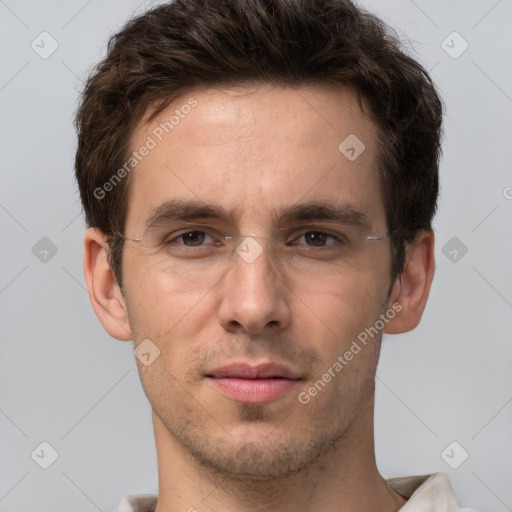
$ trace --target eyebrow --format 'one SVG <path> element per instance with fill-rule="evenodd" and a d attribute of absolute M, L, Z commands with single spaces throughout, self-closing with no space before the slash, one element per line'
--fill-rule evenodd
<path fill-rule="evenodd" d="M 280 210 L 273 209 L 269 213 L 276 224 L 288 224 L 298 221 L 317 221 L 330 222 L 353 226 L 368 230 L 371 228 L 371 223 L 366 214 L 356 209 L 353 205 L 347 204 L 338 205 L 324 202 L 310 201 L 310 202 L 295 204 Z M 146 232 L 168 224 L 174 221 L 189 221 L 203 219 L 218 219 L 225 222 L 234 217 L 234 211 L 229 211 L 219 205 L 198 200 L 192 200 L 174 199 L 163 203 L 152 210 L 143 228 Z"/>

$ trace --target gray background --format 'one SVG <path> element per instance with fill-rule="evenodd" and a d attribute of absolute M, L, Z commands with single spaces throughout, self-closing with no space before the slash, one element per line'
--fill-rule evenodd
<path fill-rule="evenodd" d="M 157 491 L 156 457 L 149 406 L 140 384 L 131 343 L 113 340 L 103 331 L 90 305 L 82 270 L 82 241 L 85 228 L 73 175 L 75 136 L 71 121 L 84 75 L 104 55 L 107 38 L 134 12 L 141 12 L 150 2 L 85 0 L 59 1 L 0 0 L 0 158 L 1 180 L 0 197 L 1 247 L 0 282 L 0 512 L 113 511 L 124 494 Z M 448 473 L 461 505 L 477 507 L 482 512 L 512 510 L 512 353 L 510 336 L 512 324 L 512 242 L 510 221 L 512 212 L 512 144 L 511 1 L 368 0 L 361 3 L 378 13 L 410 41 L 410 51 L 430 70 L 447 106 L 440 206 L 435 226 L 437 267 L 431 295 L 421 326 L 411 333 L 385 338 L 378 374 L 376 398 L 376 446 L 379 468 L 385 477 L 442 471 Z M 30 46 L 34 40 L 40 53 L 51 49 L 52 40 L 38 35 L 45 30 L 58 44 L 57 50 L 45 59 Z M 48 442 L 59 455 L 47 470 L 39 466 L 51 462 L 51 449 L 42 442 Z"/>

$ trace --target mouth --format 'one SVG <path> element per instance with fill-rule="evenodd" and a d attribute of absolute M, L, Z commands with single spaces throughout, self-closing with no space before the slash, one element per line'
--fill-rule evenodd
<path fill-rule="evenodd" d="M 297 372 L 283 365 L 275 363 L 265 363 L 257 365 L 251 365 L 247 363 L 236 363 L 215 369 L 205 375 L 208 381 L 215 389 L 223 395 L 238 402 L 257 405 L 271 402 L 289 393 L 302 380 Z"/>

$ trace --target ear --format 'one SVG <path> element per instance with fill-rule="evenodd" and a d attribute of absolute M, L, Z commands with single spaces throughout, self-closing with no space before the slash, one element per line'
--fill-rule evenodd
<path fill-rule="evenodd" d="M 91 303 L 97 316 L 107 333 L 118 340 L 127 341 L 132 339 L 132 333 L 129 325 L 126 305 L 112 270 L 108 262 L 108 245 L 105 234 L 99 228 L 89 228 L 85 234 L 84 243 L 84 272 Z"/>
<path fill-rule="evenodd" d="M 401 305 L 401 310 L 386 325 L 382 332 L 389 334 L 396 334 L 408 332 L 415 328 L 419 323 L 426 305 L 435 269 L 434 250 L 434 233 L 430 230 L 422 230 L 417 236 L 413 242 L 406 244 L 406 258 L 405 267 L 402 273 L 395 282 L 388 303 L 388 308 L 397 303 Z"/>

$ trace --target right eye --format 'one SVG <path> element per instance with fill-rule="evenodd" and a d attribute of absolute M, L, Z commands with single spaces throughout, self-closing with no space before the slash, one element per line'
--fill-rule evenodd
<path fill-rule="evenodd" d="M 208 237 L 213 240 L 206 232 L 197 230 L 190 231 L 184 232 L 166 241 L 166 245 L 174 244 L 187 246 L 188 247 L 197 247 L 202 246 L 207 236 Z M 181 243 L 175 241 L 181 240 Z"/>

